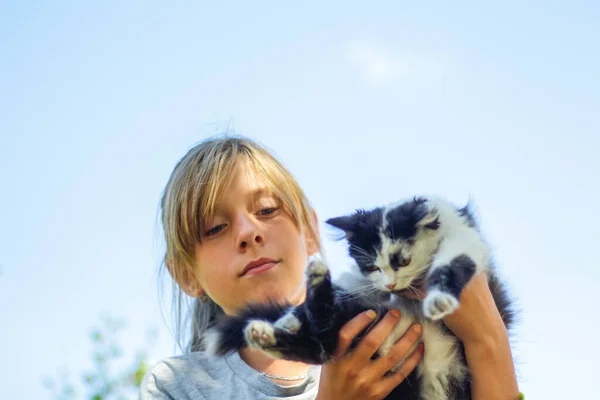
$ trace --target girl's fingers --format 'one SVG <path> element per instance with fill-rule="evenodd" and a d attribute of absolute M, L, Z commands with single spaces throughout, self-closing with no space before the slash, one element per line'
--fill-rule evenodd
<path fill-rule="evenodd" d="M 403 363 L 397 370 L 390 375 L 383 378 L 382 387 L 382 391 L 387 394 L 390 392 L 404 380 L 408 377 L 409 374 L 413 371 L 420 361 L 424 353 L 424 347 L 423 343 L 420 343 L 417 348 Z"/>
<path fill-rule="evenodd" d="M 371 358 L 376 352 L 399 321 L 400 315 L 398 310 L 393 309 L 382 319 L 377 324 L 366 336 L 362 338 L 360 342 L 357 346 L 352 355 L 353 362 L 359 369 L 371 362 Z"/>
<path fill-rule="evenodd" d="M 333 357 L 336 358 L 346 354 L 351 344 L 355 337 L 371 324 L 377 315 L 375 311 L 369 310 L 359 314 L 345 324 L 341 329 L 338 336 L 338 345 Z"/>
<path fill-rule="evenodd" d="M 421 335 L 422 330 L 421 326 L 417 324 L 413 324 L 399 340 L 394 345 L 386 355 L 382 355 L 373 362 L 373 371 L 376 377 L 380 377 L 387 373 L 392 368 L 397 365 L 400 361 L 404 359 L 409 352 L 419 340 Z"/>

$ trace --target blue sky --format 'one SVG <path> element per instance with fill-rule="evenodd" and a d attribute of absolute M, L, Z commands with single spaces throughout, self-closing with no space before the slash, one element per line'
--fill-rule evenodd
<path fill-rule="evenodd" d="M 47 398 L 41 379 L 65 366 L 76 376 L 90 365 L 88 331 L 104 313 L 124 318 L 129 322 L 121 341 L 130 353 L 142 345 L 146 328 L 155 326 L 160 334 L 151 354 L 155 360 L 177 353 L 159 310 L 156 273 L 162 249 L 157 217 L 159 197 L 173 166 L 191 145 L 227 127 L 265 143 L 291 170 L 308 193 L 321 219 L 419 193 L 439 193 L 460 204 L 472 195 L 496 259 L 524 313 L 514 341 L 521 386 L 528 398 L 586 398 L 596 378 L 599 328 L 594 298 L 600 276 L 595 250 L 600 233 L 600 194 L 599 127 L 600 91 L 599 6 L 592 1 L 563 3 L 506 1 L 500 5 L 397 2 L 305 2 L 291 5 L 280 2 L 120 2 L 9 2 L 0 2 L 0 188 L 0 317 L 1 398 Z M 346 261 L 342 245 L 329 240 L 329 231 L 323 227 L 327 253 L 338 274 Z"/>

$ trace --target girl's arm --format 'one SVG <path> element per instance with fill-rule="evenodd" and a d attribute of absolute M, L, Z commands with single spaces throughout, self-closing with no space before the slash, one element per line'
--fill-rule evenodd
<path fill-rule="evenodd" d="M 464 342 L 467 361 L 471 375 L 472 400 L 518 400 L 520 397 L 510 345 L 507 331 L 491 294 L 485 274 L 479 272 L 465 288 L 460 296 L 460 306 L 455 312 L 444 319 L 446 325 Z"/>

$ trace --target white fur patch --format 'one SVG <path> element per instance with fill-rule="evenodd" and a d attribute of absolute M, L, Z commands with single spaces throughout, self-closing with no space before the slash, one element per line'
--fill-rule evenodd
<path fill-rule="evenodd" d="M 247 341 L 251 346 L 259 348 L 271 347 L 276 345 L 276 341 L 274 333 L 274 326 L 270 323 L 265 321 L 259 320 L 251 320 L 247 325 L 244 331 L 245 336 Z"/>
<path fill-rule="evenodd" d="M 204 333 L 203 338 L 203 342 L 205 346 L 205 350 L 206 354 L 212 356 L 216 356 L 217 352 L 220 347 L 221 341 L 222 341 L 221 337 L 221 333 L 216 329 L 209 329 Z"/>
<path fill-rule="evenodd" d="M 246 326 L 244 332 L 246 340 L 250 347 L 258 349 L 262 351 L 273 358 L 277 358 L 278 359 L 282 357 L 282 353 L 270 349 L 277 344 L 275 336 L 275 329 L 273 325 L 267 321 L 257 320 L 251 320 Z"/>
<path fill-rule="evenodd" d="M 466 367 L 460 362 L 459 347 L 458 348 L 459 340 L 455 337 L 444 333 L 438 323 L 423 321 L 423 327 L 422 340 L 425 345 L 425 352 L 422 360 L 417 367 L 417 372 L 422 380 L 422 398 L 430 400 L 447 400 L 448 394 L 446 389 L 451 378 L 462 381 L 466 373 Z"/>
<path fill-rule="evenodd" d="M 277 328 L 283 329 L 293 333 L 298 332 L 301 326 L 300 320 L 291 312 L 289 312 L 282 317 L 276 321 L 274 326 Z"/>
<path fill-rule="evenodd" d="M 313 286 L 317 285 L 322 282 L 325 278 L 329 271 L 328 266 L 322 258 L 318 256 L 309 256 L 309 261 L 306 273 L 309 279 L 309 285 Z"/>
<path fill-rule="evenodd" d="M 413 319 L 403 315 L 398 322 L 379 348 L 378 352 L 380 355 L 384 355 L 388 354 L 394 345 L 406 332 L 412 323 Z"/>
<path fill-rule="evenodd" d="M 453 295 L 434 289 L 429 291 L 423 301 L 423 312 L 426 317 L 435 321 L 439 320 L 452 313 L 458 308 L 459 304 L 458 300 Z"/>
<path fill-rule="evenodd" d="M 450 379 L 456 379 L 462 381 L 466 373 L 466 369 L 461 362 L 459 350 L 459 341 L 456 337 L 446 334 L 441 328 L 438 322 L 432 322 L 426 320 L 422 321 L 422 334 L 420 340 L 425 346 L 425 352 L 423 358 L 417 367 L 417 372 L 422 382 L 423 399 L 432 400 L 448 400 L 447 389 Z M 394 299 L 391 304 L 401 310 L 401 318 L 386 339 L 378 351 L 381 356 L 389 353 L 393 346 L 406 332 L 415 321 L 414 317 L 408 309 L 404 308 L 401 299 Z M 407 353 L 405 359 L 417 348 L 418 342 Z M 392 370 L 396 370 L 405 360 L 401 360 Z"/>
<path fill-rule="evenodd" d="M 439 229 L 443 239 L 433 261 L 432 269 L 450 264 L 456 257 L 462 254 L 466 254 L 476 265 L 476 272 L 488 269 L 490 253 L 489 247 L 475 227 L 469 226 L 450 203 L 439 200 L 436 205 L 440 210 L 440 217 L 441 225 Z"/>

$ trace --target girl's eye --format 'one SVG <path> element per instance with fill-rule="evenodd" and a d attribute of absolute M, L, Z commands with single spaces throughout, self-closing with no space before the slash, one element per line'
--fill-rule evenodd
<path fill-rule="evenodd" d="M 380 269 L 376 266 L 372 265 L 367 267 L 366 266 L 367 271 L 372 272 L 378 271 Z"/>
<path fill-rule="evenodd" d="M 224 227 L 223 223 L 222 225 L 218 225 L 208 230 L 205 234 L 207 236 L 213 236 L 219 233 Z"/>
<path fill-rule="evenodd" d="M 258 214 L 263 216 L 272 214 L 273 213 L 278 209 L 275 207 L 268 207 L 270 208 L 265 208 L 260 210 L 258 213 Z"/>

